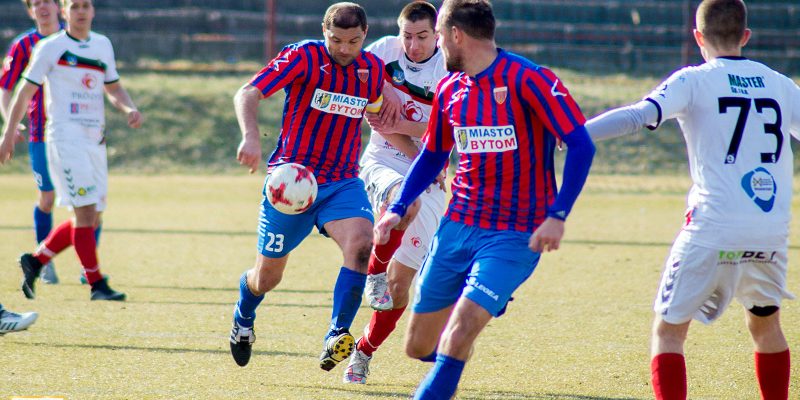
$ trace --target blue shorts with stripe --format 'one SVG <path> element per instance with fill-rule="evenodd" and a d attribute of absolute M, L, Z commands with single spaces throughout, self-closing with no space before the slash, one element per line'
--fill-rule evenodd
<path fill-rule="evenodd" d="M 444 216 L 432 243 L 430 253 L 419 273 L 413 309 L 414 313 L 424 313 L 437 311 L 452 305 L 462 296 L 474 301 L 496 317 L 502 315 L 514 291 L 532 274 L 538 263 L 541 254 L 532 252 L 528 247 L 530 233 L 513 231 L 499 231 L 480 228 L 453 221 Z"/>
<path fill-rule="evenodd" d="M 49 174 L 47 157 L 46 154 L 46 144 L 43 142 L 29 142 L 28 144 L 29 158 L 32 171 L 39 191 L 45 192 L 55 190 Z"/>
<path fill-rule="evenodd" d="M 269 202 L 266 196 L 266 179 L 260 213 L 258 233 L 258 251 L 267 258 L 279 258 L 288 254 L 302 242 L 310 233 L 314 225 L 322 234 L 327 236 L 323 226 L 331 221 L 357 217 L 362 217 L 374 223 L 373 211 L 367 196 L 364 183 L 360 178 L 352 178 L 319 185 L 317 198 L 311 207 L 301 214 L 291 215 L 284 214 L 276 210 Z"/>

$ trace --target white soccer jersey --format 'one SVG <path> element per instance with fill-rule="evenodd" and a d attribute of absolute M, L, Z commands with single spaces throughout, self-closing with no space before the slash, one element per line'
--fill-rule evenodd
<path fill-rule="evenodd" d="M 666 119 L 677 118 L 687 143 L 689 164 L 693 185 L 688 195 L 689 221 L 685 228 L 694 244 L 720 249 L 776 249 L 787 245 L 792 191 L 793 156 L 790 144 L 791 136 L 800 137 L 800 88 L 791 80 L 760 63 L 738 57 L 722 57 L 695 67 L 686 67 L 676 72 L 645 98 L 658 106 L 659 116 L 653 129 Z"/>
<path fill-rule="evenodd" d="M 447 74 L 442 53 L 438 48 L 433 56 L 423 63 L 416 63 L 408 59 L 404 52 L 401 38 L 397 36 L 389 36 L 379 39 L 365 49 L 372 52 L 382 59 L 386 65 L 386 76 L 401 100 L 403 114 L 406 119 L 415 122 L 427 122 L 430 116 L 434 92 L 438 82 Z M 369 142 L 361 159 L 361 166 L 377 163 L 388 166 L 404 176 L 407 172 L 412 161 L 400 151 L 392 146 L 383 136 L 373 130 Z M 418 147 L 422 147 L 420 139 L 412 138 Z"/>
<path fill-rule="evenodd" d="M 25 79 L 40 86 L 44 84 L 47 114 L 46 135 L 47 141 L 83 140 L 98 144 L 103 138 L 105 125 L 104 106 L 104 84 L 113 83 L 119 79 L 116 67 L 112 45 L 108 38 L 100 34 L 91 32 L 87 40 L 79 40 L 71 36 L 64 30 L 40 41 L 34 48 L 32 59 L 24 75 Z"/>

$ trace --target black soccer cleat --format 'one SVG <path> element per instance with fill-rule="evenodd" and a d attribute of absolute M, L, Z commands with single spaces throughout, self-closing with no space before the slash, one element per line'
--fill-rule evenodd
<path fill-rule="evenodd" d="M 126 296 L 124 293 L 115 291 L 108 286 L 107 280 L 108 279 L 104 278 L 97 281 L 92 284 L 91 293 L 91 300 L 126 301 Z"/>
<path fill-rule="evenodd" d="M 35 282 L 40 273 L 43 266 L 41 262 L 29 253 L 23 253 L 19 259 L 19 264 L 22 270 L 24 277 L 21 286 L 22 291 L 26 298 L 31 299 L 35 299 Z"/>
<path fill-rule="evenodd" d="M 232 356 L 237 365 L 243 367 L 247 365 L 251 357 L 252 349 L 252 345 L 256 339 L 253 329 L 241 326 L 234 320 L 230 338 L 230 347 Z"/>
<path fill-rule="evenodd" d="M 355 346 L 355 340 L 347 328 L 340 328 L 335 331 L 326 339 L 324 348 L 320 356 L 320 368 L 326 371 L 330 371 L 339 363 L 351 355 Z"/>

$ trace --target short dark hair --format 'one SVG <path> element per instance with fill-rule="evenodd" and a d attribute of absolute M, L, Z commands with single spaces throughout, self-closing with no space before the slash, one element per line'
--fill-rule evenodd
<path fill-rule="evenodd" d="M 360 5 L 350 2 L 340 2 L 332 5 L 328 8 L 323 19 L 323 23 L 326 29 L 334 27 L 345 29 L 349 29 L 359 27 L 365 32 L 367 28 L 367 19 L 365 11 Z"/>
<path fill-rule="evenodd" d="M 493 40 L 495 32 L 496 22 L 490 1 L 484 0 L 445 0 L 441 9 L 444 27 L 449 29 L 454 26 L 460 29 L 473 38 Z"/>
<path fill-rule="evenodd" d="M 402 9 L 398 18 L 398 26 L 401 26 L 404 21 L 416 22 L 422 20 L 427 20 L 431 23 L 431 27 L 435 30 L 437 15 L 437 10 L 432 4 L 426 1 L 418 0 L 408 4 Z"/>
<path fill-rule="evenodd" d="M 698 7 L 696 15 L 696 20 L 697 28 L 713 46 L 725 48 L 738 47 L 741 40 L 747 27 L 747 10 L 743 0 L 703 0 Z"/>

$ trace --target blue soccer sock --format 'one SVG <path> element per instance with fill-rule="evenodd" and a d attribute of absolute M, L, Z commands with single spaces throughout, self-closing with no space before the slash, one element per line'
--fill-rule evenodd
<path fill-rule="evenodd" d="M 438 353 L 437 355 L 438 346 L 436 347 L 432 353 L 426 356 L 420 357 L 419 360 L 423 362 L 427 362 L 432 363 L 436 362 Z"/>
<path fill-rule="evenodd" d="M 333 296 L 333 307 L 331 323 L 329 333 L 340 328 L 350 328 L 360 306 L 364 288 L 366 281 L 366 274 L 359 273 L 343 267 L 341 267 L 334 289 Z"/>
<path fill-rule="evenodd" d="M 260 296 L 255 296 L 250 290 L 247 285 L 247 271 L 245 271 L 240 278 L 240 297 L 236 305 L 234 316 L 235 319 L 238 324 L 243 327 L 252 328 L 256 314 L 254 312 L 265 296 L 263 294 Z"/>
<path fill-rule="evenodd" d="M 414 400 L 448 400 L 454 395 L 464 368 L 465 362 L 440 353 L 436 358 L 436 363 L 420 384 L 414 396 Z"/>
<path fill-rule="evenodd" d="M 101 235 L 102 229 L 102 223 L 101 223 L 96 226 L 94 233 L 96 244 L 96 246 L 99 246 L 100 241 L 99 240 Z"/>
<path fill-rule="evenodd" d="M 37 243 L 42 242 L 49 234 L 51 232 L 53 221 L 52 213 L 47 213 L 43 211 L 37 206 L 35 206 L 33 216 L 34 223 L 34 227 Z"/>

